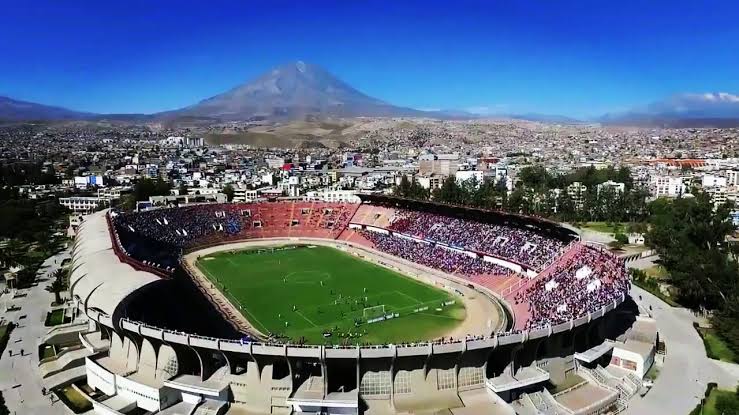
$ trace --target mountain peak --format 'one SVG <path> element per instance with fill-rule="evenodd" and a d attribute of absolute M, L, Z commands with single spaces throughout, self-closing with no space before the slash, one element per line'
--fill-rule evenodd
<path fill-rule="evenodd" d="M 296 61 L 287 63 L 277 66 L 270 73 L 300 73 L 323 72 L 327 72 L 326 70 L 317 65 L 312 64 L 301 60 Z"/>
<path fill-rule="evenodd" d="M 221 94 L 208 98 L 188 107 L 145 116 L 152 119 L 171 119 L 181 116 L 211 118 L 226 120 L 248 120 L 257 118 L 275 120 L 303 119 L 308 116 L 320 118 L 383 117 L 454 117 L 449 114 L 422 111 L 393 105 L 367 95 L 354 88 L 320 66 L 299 60 L 274 68 L 247 82 Z M 44 119 L 80 119 L 99 118 L 103 115 L 84 113 L 0 97 L 0 119 L 9 120 Z M 109 114 L 104 117 L 141 119 L 142 114 Z"/>
<path fill-rule="evenodd" d="M 319 66 L 299 60 L 294 62 L 281 65 L 244 84 L 238 86 L 226 92 L 204 100 L 197 104 L 176 112 L 186 115 L 208 116 L 229 119 L 244 119 L 254 117 L 283 118 L 298 118 L 309 115 L 333 117 L 376 116 L 418 116 L 424 113 L 412 109 L 396 107 L 362 93 Z"/>

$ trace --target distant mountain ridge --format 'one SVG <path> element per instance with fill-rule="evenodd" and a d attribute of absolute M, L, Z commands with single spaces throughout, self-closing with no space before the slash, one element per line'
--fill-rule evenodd
<path fill-rule="evenodd" d="M 94 116 L 94 114 L 70 110 L 65 108 L 40 104 L 26 101 L 18 100 L 7 97 L 0 96 L 0 120 L 13 121 L 36 120 L 72 120 L 88 118 Z"/>
<path fill-rule="evenodd" d="M 581 124 L 585 123 L 584 121 L 576 118 L 553 114 L 527 113 L 521 114 L 512 114 L 508 115 L 509 118 L 520 120 L 530 121 L 553 124 Z"/>
<path fill-rule="evenodd" d="M 724 127 L 739 127 L 739 96 L 724 92 L 714 92 L 712 93 L 694 93 L 678 94 L 649 104 L 643 107 L 620 113 L 605 114 L 597 120 L 603 124 L 616 125 L 651 126 L 660 126 L 677 128 Z"/>
<path fill-rule="evenodd" d="M 554 114 L 525 113 L 519 114 L 476 114 L 462 110 L 421 110 L 393 105 L 359 91 L 319 66 L 298 61 L 277 67 L 248 82 L 184 108 L 152 114 L 96 114 L 29 102 L 0 96 L 0 121 L 49 120 L 101 120 L 127 122 L 208 123 L 224 120 L 229 121 L 268 120 L 279 121 L 332 118 L 377 117 L 407 117 L 447 119 L 468 119 L 496 117 L 556 124 L 577 124 L 587 122 L 598 122 L 605 125 L 617 125 L 684 128 L 689 127 L 739 127 L 739 96 L 724 92 L 706 93 L 678 94 L 629 111 L 608 114 L 586 121 Z"/>
<path fill-rule="evenodd" d="M 309 118 L 396 117 L 462 118 L 473 118 L 471 114 L 462 115 L 452 111 L 425 111 L 393 105 L 359 91 L 319 66 L 299 61 L 277 67 L 244 84 L 225 92 L 180 109 L 152 114 L 98 114 L 81 112 L 6 98 L 0 98 L 0 120 L 75 120 L 103 119 L 108 120 L 152 121 L 185 119 L 221 120 L 249 120 L 253 119 L 290 120 Z"/>

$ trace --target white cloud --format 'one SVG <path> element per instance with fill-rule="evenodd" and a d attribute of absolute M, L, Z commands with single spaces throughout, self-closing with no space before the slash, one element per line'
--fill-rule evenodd
<path fill-rule="evenodd" d="M 504 110 L 508 107 L 506 104 L 497 104 L 490 106 L 486 105 L 474 106 L 463 108 L 464 111 L 474 114 L 481 115 L 489 115 L 498 114 Z"/>
<path fill-rule="evenodd" d="M 735 103 L 739 102 L 739 96 L 736 95 L 723 92 L 719 92 L 721 93 L 718 93 L 719 98 L 723 101 Z"/>
<path fill-rule="evenodd" d="M 688 94 L 684 94 L 687 98 L 699 100 L 707 102 L 713 102 L 720 103 L 718 102 L 729 103 L 739 103 L 739 95 L 737 95 L 725 92 L 714 92 L 716 93 Z"/>

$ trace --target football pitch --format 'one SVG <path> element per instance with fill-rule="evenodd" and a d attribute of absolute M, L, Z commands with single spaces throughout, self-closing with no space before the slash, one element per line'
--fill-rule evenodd
<path fill-rule="evenodd" d="M 199 258 L 196 266 L 213 282 L 260 332 L 296 342 L 302 341 L 315 344 L 362 344 L 395 343 L 434 339 L 443 336 L 465 319 L 465 309 L 460 299 L 444 290 L 422 283 L 334 248 L 319 246 L 282 246 L 216 253 Z"/>

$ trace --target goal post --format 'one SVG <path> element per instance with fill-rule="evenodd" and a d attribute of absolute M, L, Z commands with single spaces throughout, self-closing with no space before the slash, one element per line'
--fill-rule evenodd
<path fill-rule="evenodd" d="M 385 304 L 380 304 L 382 305 L 371 306 L 363 309 L 363 317 L 365 320 L 369 320 L 380 317 L 384 316 L 386 313 Z"/>

